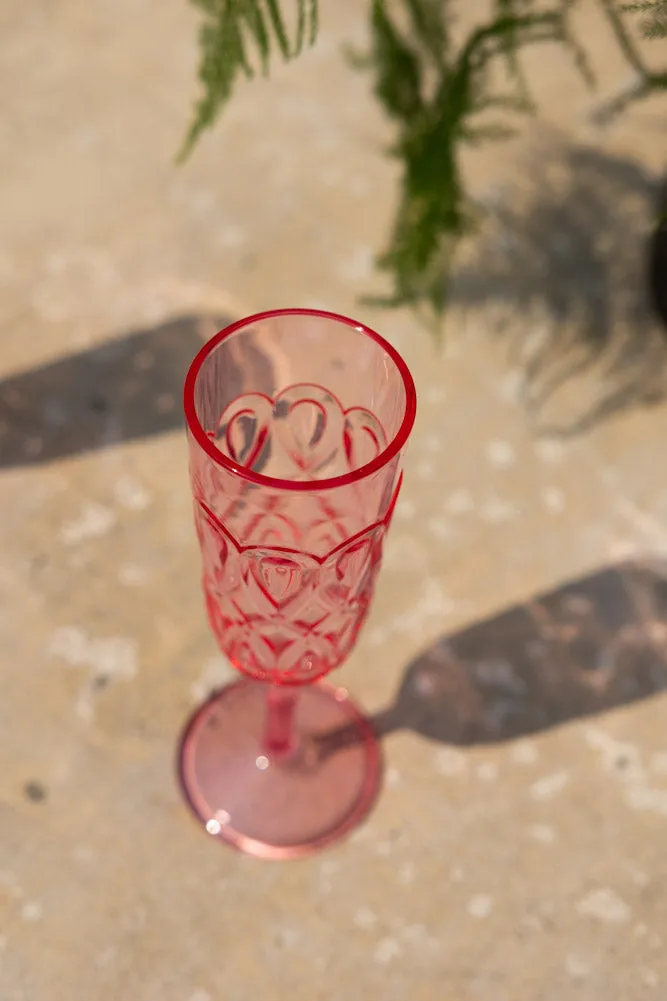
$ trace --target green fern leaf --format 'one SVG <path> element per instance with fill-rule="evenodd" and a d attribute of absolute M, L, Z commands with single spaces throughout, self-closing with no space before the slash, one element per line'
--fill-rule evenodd
<path fill-rule="evenodd" d="M 318 28 L 318 0 L 297 0 L 297 23 L 294 45 L 291 46 L 284 19 L 277 0 L 190 0 L 202 13 L 204 20 L 199 32 L 200 60 L 198 74 L 203 93 L 195 107 L 194 115 L 176 160 L 182 163 L 189 155 L 203 132 L 214 124 L 229 100 L 240 76 L 252 77 L 255 72 L 250 54 L 255 53 L 255 59 L 264 75 L 269 69 L 272 48 L 277 48 L 284 60 L 289 60 L 299 54 L 306 38 L 310 45 L 315 41 Z"/>
<path fill-rule="evenodd" d="M 387 14 L 385 0 L 373 0 L 371 20 L 371 27 L 373 35 L 373 61 L 376 67 L 375 93 L 388 114 L 400 120 L 408 119 L 418 114 L 422 108 L 421 93 L 421 70 L 418 56 L 402 38 Z"/>
<path fill-rule="evenodd" d="M 289 42 L 281 13 L 277 4 L 276 0 L 266 0 L 274 32 L 281 52 L 284 59 L 288 60 L 291 54 Z"/>

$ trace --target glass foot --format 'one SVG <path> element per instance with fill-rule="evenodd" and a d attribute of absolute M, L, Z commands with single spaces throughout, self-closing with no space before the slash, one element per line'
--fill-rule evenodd
<path fill-rule="evenodd" d="M 382 770 L 381 750 L 372 726 L 349 699 L 346 690 L 318 682 L 296 689 L 296 748 L 287 756 L 270 757 L 262 744 L 266 722 L 268 685 L 244 680 L 216 692 L 190 719 L 181 742 L 179 767 L 182 786 L 191 808 L 210 834 L 248 854 L 271 859 L 293 858 L 311 853 L 347 834 L 369 813 L 378 792 Z"/>

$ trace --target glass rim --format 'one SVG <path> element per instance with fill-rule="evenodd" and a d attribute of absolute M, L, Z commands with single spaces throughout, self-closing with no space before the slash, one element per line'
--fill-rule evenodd
<path fill-rule="evenodd" d="M 403 448 L 413 427 L 416 415 L 416 388 L 407 364 L 399 353 L 386 339 L 365 324 L 340 314 L 324 310 L 304 308 L 283 308 L 256 313 L 236 321 L 221 330 L 203 345 L 190 364 L 184 384 L 183 403 L 187 427 L 198 445 L 212 461 L 233 475 L 258 486 L 300 492 L 325 490 L 346 486 L 364 479 L 386 466 Z M 220 344 L 243 328 L 252 324 L 286 316 L 308 316 L 331 320 L 352 328 L 373 340 L 391 359 L 400 374 L 406 396 L 404 413 L 398 430 L 386 447 L 371 461 L 347 473 L 317 480 L 291 480 L 268 476 L 245 467 L 226 456 L 213 444 L 198 418 L 195 405 L 195 390 L 197 379 L 206 359 Z"/>

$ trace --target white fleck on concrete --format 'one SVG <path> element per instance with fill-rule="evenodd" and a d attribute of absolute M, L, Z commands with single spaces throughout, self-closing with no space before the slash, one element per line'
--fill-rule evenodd
<path fill-rule="evenodd" d="M 430 453 L 439 453 L 442 447 L 440 438 L 435 434 L 427 434 L 421 438 L 419 443 L 423 451 Z"/>
<path fill-rule="evenodd" d="M 527 832 L 528 836 L 534 840 L 546 845 L 553 844 L 557 839 L 556 831 L 548 825 L 536 824 L 528 827 Z"/>
<path fill-rule="evenodd" d="M 152 504 L 152 496 L 144 486 L 136 480 L 129 476 L 123 476 L 114 484 L 114 495 L 117 502 L 123 507 L 129 510 L 140 511 L 147 509 Z"/>
<path fill-rule="evenodd" d="M 555 463 L 559 462 L 564 458 L 565 452 L 565 447 L 561 442 L 553 439 L 538 440 L 535 444 L 535 453 L 540 460 L 546 463 Z"/>
<path fill-rule="evenodd" d="M 547 487 L 542 492 L 542 499 L 545 509 L 550 513 L 555 515 L 559 514 L 564 510 L 565 504 L 565 497 L 562 491 L 554 487 Z"/>
<path fill-rule="evenodd" d="M 488 761 L 490 762 L 481 762 L 476 769 L 477 778 L 481 781 L 488 782 L 497 780 L 499 770 L 497 763 Z"/>
<path fill-rule="evenodd" d="M 590 917 L 606 923 L 624 923 L 631 917 L 631 909 L 613 889 L 607 887 L 591 891 L 576 904 L 576 910 L 580 915 Z"/>
<path fill-rule="evenodd" d="M 468 903 L 467 908 L 467 913 L 472 917 L 479 920 L 486 919 L 491 913 L 493 909 L 493 898 L 485 894 L 479 894 L 472 897 Z"/>
<path fill-rule="evenodd" d="M 515 451 L 509 442 L 502 440 L 492 440 L 487 444 L 486 451 L 487 458 L 491 466 L 496 469 L 507 469 L 514 465 L 516 458 Z"/>
<path fill-rule="evenodd" d="M 395 519 L 399 521 L 412 521 L 417 513 L 417 507 L 413 501 L 408 497 L 403 498 L 402 496 L 397 500 L 394 516 Z"/>
<path fill-rule="evenodd" d="M 394 846 L 392 842 L 387 840 L 377 842 L 375 849 L 376 854 L 381 857 L 388 857 L 392 854 Z"/>
<path fill-rule="evenodd" d="M 76 715 L 85 723 L 90 723 L 95 715 L 95 705 L 93 692 L 90 687 L 84 687 L 78 694 L 76 698 L 74 707 Z"/>
<path fill-rule="evenodd" d="M 445 541 L 451 539 L 453 534 L 452 528 L 448 521 L 444 518 L 431 518 L 428 522 L 428 531 L 430 536 L 439 541 Z"/>
<path fill-rule="evenodd" d="M 424 924 L 412 924 L 403 926 L 400 930 L 401 937 L 407 942 L 418 944 L 425 944 L 429 939 L 428 930 Z"/>
<path fill-rule="evenodd" d="M 409 885 L 413 883 L 415 879 L 416 867 L 413 861 L 409 860 L 400 865 L 398 871 L 398 880 L 401 885 Z"/>
<path fill-rule="evenodd" d="M 95 671 L 108 679 L 115 679 L 130 680 L 136 676 L 138 668 L 138 648 L 136 640 L 118 636 L 119 637 L 91 638 L 88 644 L 88 662 Z"/>
<path fill-rule="evenodd" d="M 371 930 L 377 923 L 377 916 L 372 910 L 367 907 L 359 907 L 355 913 L 353 921 L 356 927 L 365 930 Z"/>
<path fill-rule="evenodd" d="M 644 985 L 650 988 L 654 988 L 658 986 L 660 982 L 658 974 L 650 968 L 642 967 L 640 970 L 640 977 Z"/>
<path fill-rule="evenodd" d="M 213 692 L 234 680 L 236 673 L 229 661 L 221 655 L 216 655 L 204 663 L 199 678 L 193 684 L 190 689 L 193 702 L 197 704 L 206 700 Z"/>
<path fill-rule="evenodd" d="M 625 800 L 627 805 L 632 809 L 639 812 L 646 812 L 653 813 L 657 815 L 667 817 L 667 789 L 657 788 L 653 788 L 642 785 L 629 786 L 625 791 Z"/>
<path fill-rule="evenodd" d="M 389 766 L 386 771 L 385 776 L 385 781 L 388 788 L 395 788 L 401 784 L 401 775 L 398 769 L 393 766 Z"/>
<path fill-rule="evenodd" d="M 121 566 L 118 573 L 118 580 L 121 585 L 129 588 L 142 587 L 146 585 L 150 576 L 147 570 L 139 564 L 131 563 L 126 563 Z"/>
<path fill-rule="evenodd" d="M 454 748 L 445 747 L 437 750 L 434 759 L 435 769 L 439 774 L 447 777 L 461 775 L 467 769 L 467 760 L 465 755 L 460 751 Z"/>
<path fill-rule="evenodd" d="M 576 980 L 584 979 L 590 975 L 591 969 L 590 963 L 580 955 L 576 953 L 569 953 L 566 958 L 565 963 L 565 968 L 567 973 L 571 979 Z"/>
<path fill-rule="evenodd" d="M 457 515 L 467 513 L 474 509 L 474 501 L 472 496 L 467 490 L 459 489 L 452 492 L 445 500 L 445 508 L 450 514 Z"/>
<path fill-rule="evenodd" d="M 519 370 L 512 370 L 503 377 L 499 384 L 500 395 L 503 400 L 510 402 L 516 402 L 523 382 L 523 373 Z"/>
<path fill-rule="evenodd" d="M 392 535 L 390 534 L 384 556 L 383 565 L 385 569 L 396 571 L 403 574 L 408 570 L 418 571 L 421 575 L 426 576 L 430 554 L 430 547 L 419 545 L 415 541 L 413 536 L 398 534 Z"/>
<path fill-rule="evenodd" d="M 299 930 L 293 927 L 282 927 L 277 930 L 276 938 L 278 943 L 283 949 L 292 950 L 298 948 L 302 936 Z"/>
<path fill-rule="evenodd" d="M 76 845 L 72 850 L 71 855 L 72 859 L 78 863 L 85 864 L 90 864 L 96 860 L 96 853 L 90 846 L 84 845 Z"/>
<path fill-rule="evenodd" d="M 14 900 L 21 900 L 25 896 L 23 888 L 20 884 L 16 875 L 12 872 L 5 870 L 0 873 L 0 888 L 3 888 Z"/>
<path fill-rule="evenodd" d="M 561 771 L 542 778 L 533 783 L 530 787 L 530 795 L 534 800 L 543 801 L 551 798 L 558 794 L 565 786 L 569 780 L 569 774 L 565 771 Z"/>
<path fill-rule="evenodd" d="M 400 956 L 402 949 L 398 941 L 391 937 L 385 937 L 379 941 L 374 951 L 374 959 L 377 964 L 385 965 L 392 961 Z"/>
<path fill-rule="evenodd" d="M 29 901 L 24 904 L 21 909 L 21 916 L 24 922 L 33 922 L 37 921 L 42 917 L 43 911 L 43 907 L 41 903 L 37 901 Z"/>
<path fill-rule="evenodd" d="M 651 758 L 651 770 L 657 774 L 662 775 L 667 775 L 667 751 L 658 751 L 653 754 Z"/>
<path fill-rule="evenodd" d="M 420 591 L 415 595 L 411 604 L 402 614 L 395 616 L 383 634 L 384 640 L 393 632 L 417 636 L 423 633 L 423 631 L 432 620 L 441 623 L 456 610 L 456 605 L 445 591 L 441 582 L 436 577 L 427 577 L 422 583 Z"/>
<path fill-rule="evenodd" d="M 113 945 L 108 945 L 96 954 L 95 959 L 95 963 L 99 970 L 110 966 L 116 962 L 118 955 L 117 949 Z"/>
<path fill-rule="evenodd" d="M 437 385 L 428 387 L 423 394 L 424 403 L 432 405 L 444 402 L 446 398 L 446 390 L 440 386 Z"/>
<path fill-rule="evenodd" d="M 223 226 L 215 232 L 214 237 L 215 243 L 219 246 L 226 249 L 238 249 L 248 242 L 248 237 L 246 231 L 240 226 L 233 224 L 228 224 Z"/>
<path fill-rule="evenodd" d="M 641 752 L 636 745 L 623 741 L 617 740 L 601 729 L 596 727 L 587 727 L 584 732 L 584 738 L 590 747 L 599 751 L 603 768 L 621 781 L 628 784 L 643 783 L 645 779 L 645 771 L 643 766 Z"/>
<path fill-rule="evenodd" d="M 75 626 L 64 626 L 56 629 L 53 634 L 48 649 L 49 656 L 62 660 L 71 667 L 88 667 L 90 676 L 79 692 L 75 701 L 75 711 L 78 717 L 88 724 L 94 716 L 95 702 L 95 692 L 94 683 L 96 679 L 102 678 L 107 682 L 132 680 L 138 672 L 138 645 L 135 639 L 124 637 L 113 637 L 97 638 L 88 636 L 83 630 Z"/>
<path fill-rule="evenodd" d="M 347 253 L 344 260 L 337 268 L 337 272 L 340 277 L 344 281 L 358 282 L 365 281 L 372 275 L 373 269 L 374 253 L 372 248 L 367 245 L 358 245 Z"/>
<path fill-rule="evenodd" d="M 534 742 L 527 740 L 521 740 L 512 747 L 511 754 L 512 761 L 521 765 L 528 766 L 536 764 L 539 759 L 539 752 Z"/>
<path fill-rule="evenodd" d="M 85 631 L 75 626 L 63 626 L 56 629 L 53 634 L 48 649 L 49 655 L 63 660 L 71 666 L 87 666 L 110 679 L 131 679 L 136 675 L 138 667 L 137 642 L 133 639 L 122 637 L 95 638 L 87 635 Z"/>
<path fill-rule="evenodd" d="M 500 688 L 509 694 L 520 696 L 525 692 L 526 686 L 524 682 L 517 673 L 511 662 L 500 658 L 479 660 L 474 666 L 474 674 L 476 679 L 480 684 Z"/>
<path fill-rule="evenodd" d="M 198 988 L 189 996 L 188 1001 L 213 1001 L 212 995 L 208 991 Z"/>
<path fill-rule="evenodd" d="M 518 508 L 512 503 L 499 497 L 495 496 L 485 501 L 481 506 L 479 510 L 480 517 L 485 521 L 494 524 L 504 523 L 512 520 L 518 516 L 519 512 Z"/>
<path fill-rule="evenodd" d="M 422 459 L 417 464 L 415 471 L 418 478 L 422 480 L 429 481 L 433 480 L 436 474 L 437 468 L 431 460 L 427 459 Z"/>
<path fill-rule="evenodd" d="M 628 539 L 613 539 L 607 544 L 606 551 L 607 556 L 610 561 L 619 561 L 624 560 L 636 555 L 638 548 L 637 543 Z"/>
<path fill-rule="evenodd" d="M 76 519 L 66 523 L 62 526 L 59 535 L 60 541 L 66 545 L 76 545 L 88 540 L 102 537 L 108 534 L 116 523 L 116 515 L 112 510 L 96 503 L 87 503 Z"/>

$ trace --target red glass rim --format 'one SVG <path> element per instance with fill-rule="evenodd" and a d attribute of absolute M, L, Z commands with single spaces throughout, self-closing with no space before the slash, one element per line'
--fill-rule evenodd
<path fill-rule="evenodd" d="M 229 472 L 257 485 L 271 488 L 298 491 L 320 491 L 348 485 L 361 480 L 381 469 L 399 453 L 408 439 L 416 417 L 416 390 L 412 376 L 406 363 L 396 349 L 384 338 L 371 328 L 360 322 L 336 313 L 322 310 L 301 308 L 289 308 L 260 312 L 239 320 L 221 330 L 204 344 L 193 360 L 187 373 L 184 386 L 184 410 L 187 425 L 196 442 L 211 459 Z M 310 316 L 335 321 L 357 330 L 374 341 L 392 360 L 401 376 L 406 396 L 405 411 L 399 429 L 383 451 L 370 462 L 350 472 L 335 477 L 305 481 L 296 481 L 270 477 L 246 468 L 223 454 L 213 443 L 199 421 L 195 406 L 195 389 L 197 378 L 208 355 L 230 336 L 247 326 L 275 318 L 287 316 Z"/>

